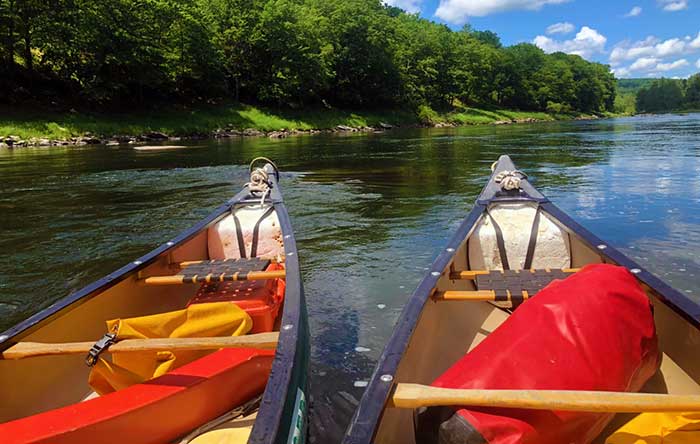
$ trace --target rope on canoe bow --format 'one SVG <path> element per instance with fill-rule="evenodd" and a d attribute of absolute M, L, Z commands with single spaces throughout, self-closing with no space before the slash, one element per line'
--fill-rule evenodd
<path fill-rule="evenodd" d="M 264 199 L 269 193 L 272 187 L 272 183 L 269 178 L 269 174 L 264 167 L 260 167 L 254 168 L 255 163 L 259 161 L 264 161 L 272 166 L 277 179 L 279 181 L 279 171 L 276 165 L 271 160 L 264 157 L 259 157 L 252 160 L 250 164 L 250 181 L 245 184 L 251 194 L 260 193 L 262 194 L 261 201 L 261 206 L 264 202 Z"/>
<path fill-rule="evenodd" d="M 501 261 L 502 268 L 505 270 L 509 270 L 510 268 L 508 260 L 503 232 L 493 216 L 487 208 L 486 212 L 490 219 L 491 219 L 494 230 L 496 236 L 497 246 L 499 254 Z"/>
<path fill-rule="evenodd" d="M 260 205 L 262 206 L 267 195 L 270 192 L 271 184 L 268 173 L 262 168 L 256 168 L 251 171 L 250 180 L 246 185 L 251 194 L 257 193 L 261 193 L 261 198 Z"/>
<path fill-rule="evenodd" d="M 271 187 L 271 183 L 269 180 L 269 176 L 264 168 L 256 168 L 251 171 L 250 177 L 250 181 L 246 185 L 251 192 L 260 192 L 267 193 Z"/>
<path fill-rule="evenodd" d="M 497 174 L 494 179 L 495 182 L 500 184 L 502 190 L 506 191 L 517 190 L 520 188 L 520 184 L 522 179 L 526 179 L 528 175 L 518 170 L 504 170 Z"/>

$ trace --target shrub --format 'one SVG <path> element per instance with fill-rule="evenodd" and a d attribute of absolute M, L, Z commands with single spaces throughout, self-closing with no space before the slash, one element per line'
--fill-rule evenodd
<path fill-rule="evenodd" d="M 433 110 L 430 106 L 424 104 L 418 107 L 418 118 L 421 123 L 427 125 L 433 125 L 438 122 L 439 118 L 437 112 Z"/>

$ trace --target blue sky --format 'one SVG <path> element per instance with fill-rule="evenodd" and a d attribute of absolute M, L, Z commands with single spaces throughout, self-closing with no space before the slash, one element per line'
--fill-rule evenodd
<path fill-rule="evenodd" d="M 454 29 L 460 29 L 464 23 L 469 23 L 474 29 L 495 31 L 506 45 L 522 42 L 535 43 L 547 52 L 560 51 L 578 54 L 590 60 L 610 64 L 617 77 L 686 77 L 700 71 L 700 0 L 642 0 L 636 1 L 604 0 L 384 0 L 389 3 L 432 20 L 445 23 Z"/>

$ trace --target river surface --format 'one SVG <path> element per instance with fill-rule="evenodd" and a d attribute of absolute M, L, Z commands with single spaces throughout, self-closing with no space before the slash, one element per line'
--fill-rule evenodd
<path fill-rule="evenodd" d="M 342 430 L 408 296 L 470 208 L 488 176 L 490 163 L 507 152 L 542 192 L 582 224 L 694 299 L 700 298 L 700 114 L 524 125 L 400 130 L 380 134 L 318 135 L 275 140 L 259 139 L 184 142 L 181 150 L 141 151 L 129 146 L 26 148 L 0 152 L 0 331 L 173 237 L 234 194 L 247 179 L 247 162 L 261 154 L 276 160 L 282 171 L 282 188 L 297 235 L 310 318 L 312 341 L 312 439 L 324 443 Z"/>

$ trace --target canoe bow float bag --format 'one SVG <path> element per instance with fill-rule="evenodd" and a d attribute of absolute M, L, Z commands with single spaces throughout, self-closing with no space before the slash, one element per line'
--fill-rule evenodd
<path fill-rule="evenodd" d="M 250 257 L 256 257 L 272 259 L 278 257 L 284 257 L 284 250 L 282 233 L 278 216 L 272 205 L 264 205 L 254 204 L 234 208 L 231 213 L 208 229 L 208 247 L 210 259 L 234 259 Z"/>
<path fill-rule="evenodd" d="M 498 203 L 490 206 L 488 211 L 469 240 L 469 261 L 471 269 L 481 270 L 528 269 L 542 269 L 546 268 L 557 269 L 570 268 L 570 244 L 568 234 L 538 208 L 537 204 L 527 203 Z"/>
<path fill-rule="evenodd" d="M 498 328 L 432 383 L 437 387 L 469 389 L 528 389 L 551 390 L 638 391 L 658 369 L 660 357 L 650 302 L 634 277 L 624 268 L 611 265 L 597 264 L 588 266 L 564 280 L 555 281 L 523 304 Z M 461 444 L 588 444 L 598 435 L 612 418 L 614 414 L 517 409 L 432 407 L 416 414 L 416 443 Z"/>

